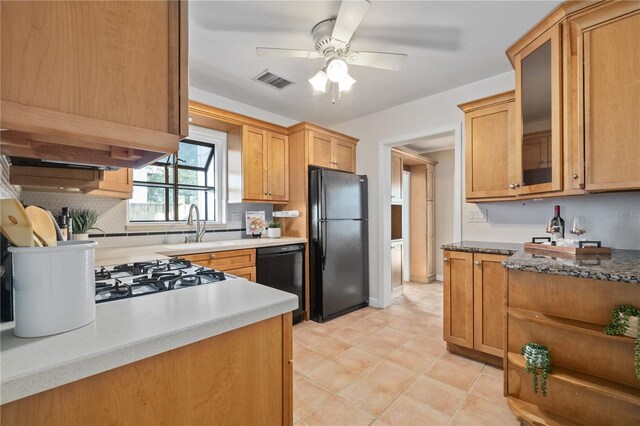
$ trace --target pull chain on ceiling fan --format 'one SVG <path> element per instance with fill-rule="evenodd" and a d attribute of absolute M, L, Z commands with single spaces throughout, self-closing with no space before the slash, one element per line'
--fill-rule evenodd
<path fill-rule="evenodd" d="M 325 93 L 328 85 L 331 87 L 333 96 L 332 102 L 335 103 L 335 95 L 337 91 L 339 102 L 343 92 L 349 91 L 356 81 L 349 74 L 348 64 L 397 71 L 401 69 L 407 56 L 406 54 L 374 52 L 350 52 L 350 40 L 370 7 L 370 2 L 366 0 L 342 1 L 337 18 L 324 20 L 315 25 L 311 32 L 315 45 L 315 50 L 311 51 L 292 49 L 257 47 L 256 51 L 257 55 L 263 57 L 278 57 L 312 59 L 325 58 L 325 64 L 309 81 L 315 93 Z"/>

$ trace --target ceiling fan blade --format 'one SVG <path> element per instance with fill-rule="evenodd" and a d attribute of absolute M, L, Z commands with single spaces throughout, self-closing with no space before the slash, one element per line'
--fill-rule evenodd
<path fill-rule="evenodd" d="M 387 53 L 377 52 L 359 52 L 354 52 L 349 55 L 346 61 L 351 64 L 388 70 L 399 71 L 402 67 L 407 57 L 406 54 Z"/>
<path fill-rule="evenodd" d="M 345 45 L 348 44 L 355 31 L 364 17 L 370 6 L 369 0 L 343 0 L 340 7 L 332 35 L 332 39 Z"/>
<path fill-rule="evenodd" d="M 319 52 L 315 51 L 300 50 L 296 49 L 273 48 L 257 47 L 256 52 L 257 56 L 266 57 L 275 57 L 298 58 L 309 58 L 311 59 L 324 57 Z"/>

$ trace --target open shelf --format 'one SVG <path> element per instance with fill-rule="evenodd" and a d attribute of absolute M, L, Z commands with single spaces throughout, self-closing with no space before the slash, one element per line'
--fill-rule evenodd
<path fill-rule="evenodd" d="M 561 381 L 602 395 L 629 403 L 636 406 L 640 407 L 640 389 L 601 378 L 559 366 L 552 365 L 552 371 L 549 375 L 549 379 Z M 524 356 L 509 351 L 508 356 L 508 361 L 515 366 L 525 369 L 525 363 Z"/>
<path fill-rule="evenodd" d="M 509 308 L 508 312 L 511 317 L 521 320 L 546 326 L 598 337 L 605 339 L 635 345 L 635 339 L 627 336 L 622 336 L 608 335 L 603 332 L 605 325 L 570 319 L 547 314 L 541 312 L 515 308 Z"/>
<path fill-rule="evenodd" d="M 508 398 L 508 406 L 517 417 L 517 418 L 531 425 L 536 426 L 577 426 L 581 424 L 572 419 L 541 409 L 535 405 L 526 402 L 510 396 Z"/>

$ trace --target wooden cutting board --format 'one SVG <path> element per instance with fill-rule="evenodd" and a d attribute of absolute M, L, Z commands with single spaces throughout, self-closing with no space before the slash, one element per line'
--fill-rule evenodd
<path fill-rule="evenodd" d="M 57 236 L 54 224 L 49 213 L 45 210 L 36 206 L 28 206 L 25 210 L 32 224 L 34 234 L 42 241 L 45 246 L 57 246 Z"/>
<path fill-rule="evenodd" d="M 22 204 L 17 199 L 2 199 L 0 202 L 0 229 L 3 235 L 16 247 L 32 247 L 34 244 L 34 237 L 32 224 Z"/>

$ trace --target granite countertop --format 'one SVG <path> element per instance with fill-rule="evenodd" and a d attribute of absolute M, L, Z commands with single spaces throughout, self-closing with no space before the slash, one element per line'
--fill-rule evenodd
<path fill-rule="evenodd" d="M 298 300 L 295 295 L 250 282 L 244 279 L 231 279 L 215 285 L 205 285 L 177 291 L 159 293 L 149 297 L 130 298 L 96 305 L 96 319 L 93 323 L 75 330 L 42 338 L 18 338 L 13 335 L 13 322 L 2 323 L 0 335 L 1 352 L 0 403 L 6 403 L 143 359 L 297 309 Z"/>
<path fill-rule="evenodd" d="M 163 259 L 174 256 L 212 252 L 279 246 L 284 245 L 306 243 L 307 238 L 289 237 L 283 237 L 275 239 L 264 238 L 260 239 L 245 239 L 212 241 L 208 242 L 176 244 L 155 245 L 147 246 L 136 246 L 117 248 L 96 248 L 96 266 L 103 266 Z"/>
<path fill-rule="evenodd" d="M 508 269 L 577 277 L 608 281 L 612 281 L 632 283 L 640 283 L 640 250 L 617 250 L 613 249 L 609 259 L 602 257 L 594 256 L 589 258 L 573 259 L 568 259 L 522 252 L 517 252 L 503 262 L 503 266 Z"/>
<path fill-rule="evenodd" d="M 523 244 L 492 242 L 468 241 L 462 241 L 441 245 L 442 250 L 470 252 L 475 253 L 497 254 L 510 256 L 503 261 L 503 266 L 508 269 L 557 275 L 561 275 L 615 282 L 640 283 L 640 250 L 613 250 L 610 259 L 603 256 L 596 256 L 577 259 L 569 259 L 545 255 L 525 253 Z"/>
<path fill-rule="evenodd" d="M 467 252 L 488 254 L 511 255 L 516 252 L 523 251 L 523 244 L 494 242 L 478 241 L 461 241 L 442 245 L 441 248 L 445 250 Z"/>

